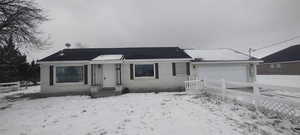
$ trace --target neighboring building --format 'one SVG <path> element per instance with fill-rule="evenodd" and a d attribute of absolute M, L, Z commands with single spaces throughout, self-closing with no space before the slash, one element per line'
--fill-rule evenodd
<path fill-rule="evenodd" d="M 256 66 L 257 61 L 248 60 L 245 55 L 239 54 L 233 51 L 227 50 L 214 51 L 202 50 L 184 50 L 177 47 L 142 47 L 140 48 L 94 48 L 72 49 L 65 49 L 40 60 L 39 62 L 41 69 L 41 93 L 48 93 L 73 92 L 84 92 L 108 90 L 113 90 L 120 91 L 127 88 L 130 92 L 168 91 L 175 91 L 184 90 L 184 82 L 190 75 L 213 79 L 224 79 L 236 81 L 251 82 L 255 80 Z"/>
<path fill-rule="evenodd" d="M 295 45 L 282 50 L 267 56 L 261 59 L 265 62 L 259 65 L 258 66 L 258 74 L 261 75 L 300 75 L 300 45 Z"/>

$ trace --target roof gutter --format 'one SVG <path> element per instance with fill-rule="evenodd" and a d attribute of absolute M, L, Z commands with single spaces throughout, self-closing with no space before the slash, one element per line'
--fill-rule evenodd
<path fill-rule="evenodd" d="M 37 64 L 83 64 L 81 63 L 86 64 L 87 64 L 91 61 L 87 60 L 82 61 L 84 60 L 78 61 L 72 60 L 74 61 L 38 61 Z"/>
<path fill-rule="evenodd" d="M 277 64 L 284 63 L 295 63 L 300 62 L 300 60 L 297 60 L 293 61 L 285 61 L 271 62 L 264 62 L 264 64 L 276 64 L 279 63 Z"/>
<path fill-rule="evenodd" d="M 170 61 L 175 62 L 179 61 L 177 62 L 188 61 L 194 60 L 191 58 L 179 58 L 177 59 L 125 59 L 124 62 L 169 62 Z"/>
<path fill-rule="evenodd" d="M 170 62 L 168 61 L 175 62 L 187 62 L 193 60 L 192 58 L 181 58 L 177 59 L 130 59 L 114 60 L 97 61 L 86 60 L 82 61 L 84 60 L 78 61 L 38 61 L 37 64 L 103 64 L 108 63 L 106 64 L 111 63 L 119 63 L 126 62 L 124 63 L 139 62 Z"/>

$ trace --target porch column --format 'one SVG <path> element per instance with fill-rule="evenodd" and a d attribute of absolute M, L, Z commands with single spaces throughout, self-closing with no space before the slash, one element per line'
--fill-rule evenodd
<path fill-rule="evenodd" d="M 251 82 L 255 82 L 256 81 L 256 77 L 257 71 L 256 73 L 257 68 L 256 70 L 256 64 L 254 63 L 252 63 L 247 66 L 248 68 L 248 81 Z"/>
<path fill-rule="evenodd" d="M 257 64 L 255 64 L 257 63 L 253 64 L 253 71 L 254 69 L 253 74 L 254 74 L 253 77 L 253 82 L 256 82 L 257 68 Z"/>
<path fill-rule="evenodd" d="M 121 79 L 121 64 L 116 64 L 116 83 L 117 85 L 121 85 L 122 84 Z"/>
<path fill-rule="evenodd" d="M 95 84 L 95 72 L 94 69 L 95 71 L 94 65 L 95 64 L 91 64 L 91 85 L 94 86 Z"/>

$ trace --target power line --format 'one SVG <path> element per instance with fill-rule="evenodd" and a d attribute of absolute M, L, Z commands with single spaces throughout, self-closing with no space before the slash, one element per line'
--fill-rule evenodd
<path fill-rule="evenodd" d="M 252 49 L 252 53 L 253 52 L 264 49 L 275 46 L 285 43 L 289 41 L 290 41 L 300 38 L 300 35 L 293 37 L 285 40 L 274 43 L 266 46 L 255 49 Z"/>
<path fill-rule="evenodd" d="M 249 55 L 245 53 L 231 48 L 218 48 L 221 49 L 227 49 L 232 51 L 236 53 L 248 56 Z"/>

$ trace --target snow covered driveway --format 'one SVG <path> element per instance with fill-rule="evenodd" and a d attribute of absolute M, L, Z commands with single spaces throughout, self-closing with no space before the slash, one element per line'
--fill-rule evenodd
<path fill-rule="evenodd" d="M 253 112 L 245 108 L 238 105 L 228 104 L 219 105 L 217 100 L 213 100 L 209 97 L 205 96 L 185 95 L 182 93 L 160 93 L 156 94 L 152 93 L 133 93 L 114 97 L 92 99 L 87 96 L 77 96 L 57 97 L 28 100 L 24 99 L 13 102 L 9 102 L 13 105 L 9 108 L 0 110 L 0 135 L 95 135 L 109 135 L 113 134 L 130 135 L 181 135 L 185 134 L 190 135 L 198 134 L 205 135 L 228 135 L 251 134 L 263 133 L 268 134 L 278 134 L 276 133 L 294 134 L 288 130 L 284 129 L 279 132 L 274 130 L 274 128 L 265 123 L 261 123 L 262 116 L 258 116 Z"/>

